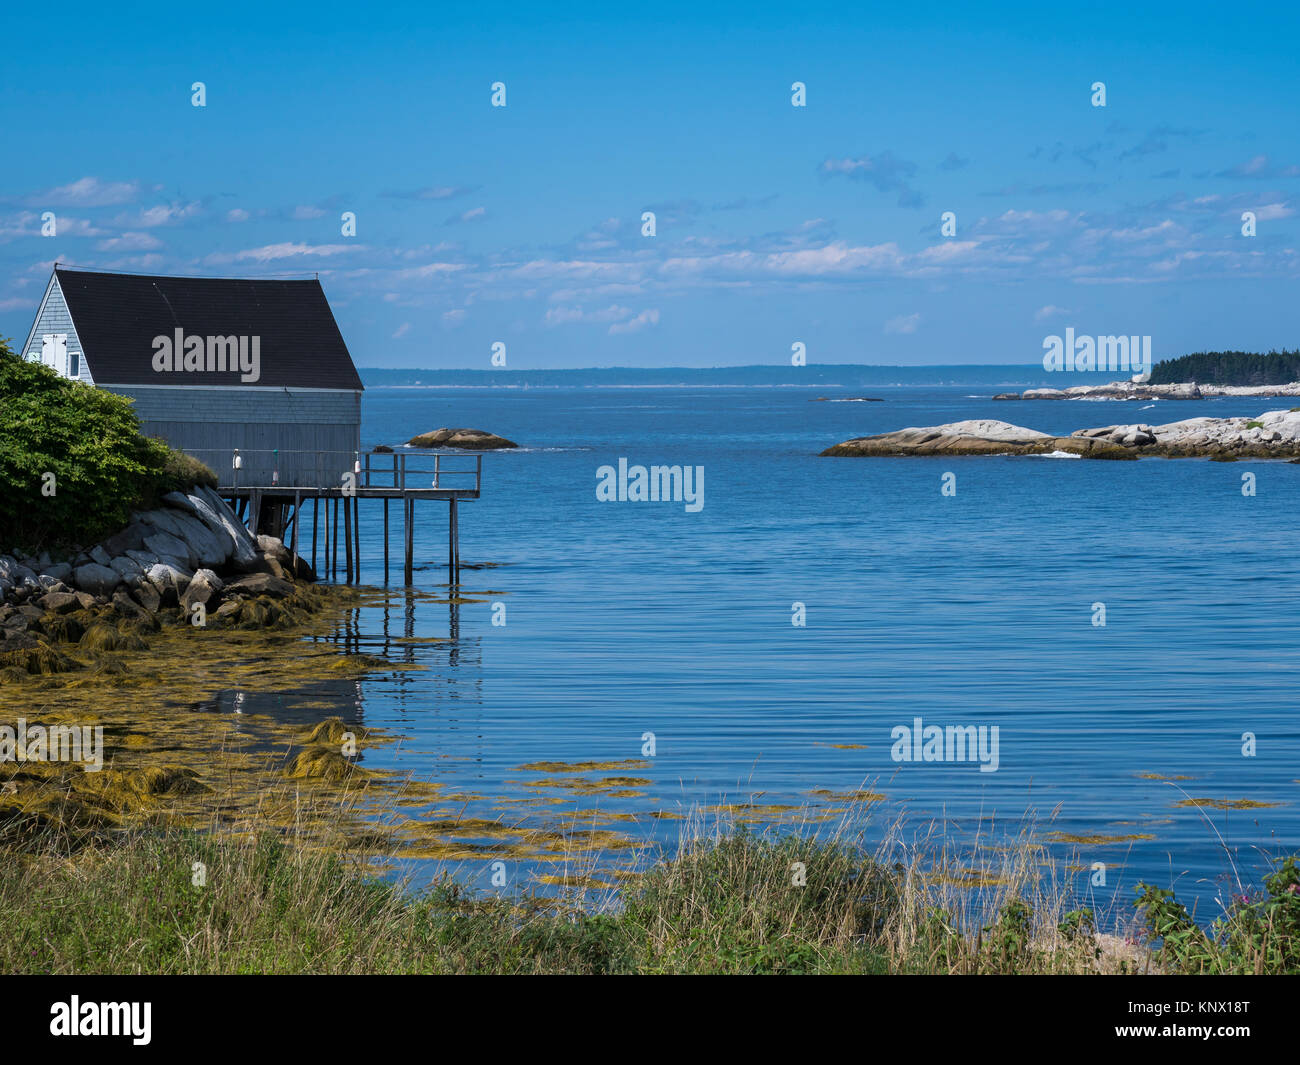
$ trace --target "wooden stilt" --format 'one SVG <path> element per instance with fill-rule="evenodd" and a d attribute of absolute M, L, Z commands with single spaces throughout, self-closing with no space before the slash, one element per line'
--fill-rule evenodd
<path fill-rule="evenodd" d="M 413 584 L 413 537 L 414 501 L 413 497 L 404 497 L 405 515 L 405 563 L 404 572 L 405 586 L 410 588 Z"/>
<path fill-rule="evenodd" d="M 344 530 L 345 570 L 345 583 L 353 583 L 353 526 L 351 512 L 351 499 L 345 495 L 342 499 Z"/>
<path fill-rule="evenodd" d="M 384 568 L 384 583 L 387 584 L 389 579 L 389 501 L 386 496 L 383 500 L 383 546 Z"/>
<path fill-rule="evenodd" d="M 330 566 L 331 578 L 335 580 L 337 576 L 339 529 L 339 498 L 333 498 L 332 528 L 333 532 L 332 540 Z"/>
<path fill-rule="evenodd" d="M 360 583 L 361 549 L 359 515 L 359 497 L 354 496 L 352 502 L 354 533 L 353 537 L 355 550 L 354 577 L 356 583 Z"/>
<path fill-rule="evenodd" d="M 458 516 L 457 499 L 453 496 L 449 501 L 448 552 L 448 583 L 453 586 L 459 584 L 458 528 Z"/>
<path fill-rule="evenodd" d="M 311 563 L 314 574 L 315 573 L 317 564 L 317 536 L 319 520 L 319 496 L 313 496 L 312 546 Z"/>
<path fill-rule="evenodd" d="M 301 492 L 295 491 L 292 524 L 291 551 L 294 557 L 295 569 L 296 565 L 298 538 L 298 533 L 301 515 Z"/>

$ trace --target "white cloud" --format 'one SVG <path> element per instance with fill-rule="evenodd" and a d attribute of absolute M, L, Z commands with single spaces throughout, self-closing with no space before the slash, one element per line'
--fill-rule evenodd
<path fill-rule="evenodd" d="M 1035 322 L 1041 322 L 1056 317 L 1060 317 L 1074 313 L 1069 309 L 1049 304 L 1042 307 L 1035 313 L 1034 318 Z"/>
<path fill-rule="evenodd" d="M 914 313 L 910 315 L 894 317 L 886 322 L 884 328 L 884 333 L 901 334 L 910 334 L 915 333 L 921 321 L 922 317 L 920 313 Z"/>
<path fill-rule="evenodd" d="M 151 250 L 163 247 L 163 243 L 155 237 L 147 233 L 127 231 L 118 236 L 99 241 L 96 246 L 98 250 L 109 251 L 128 251 Z"/>
<path fill-rule="evenodd" d="M 610 325 L 608 331 L 609 335 L 615 335 L 635 332 L 652 325 L 657 325 L 660 319 L 660 311 L 656 309 L 648 309 L 642 311 L 634 317 L 624 322 L 617 322 Z"/>
<path fill-rule="evenodd" d="M 107 182 L 88 176 L 68 184 L 50 189 L 32 198 L 33 202 L 47 203 L 53 205 L 68 204 L 86 207 L 106 206 L 130 202 L 138 196 L 140 189 L 138 182 Z"/>
<path fill-rule="evenodd" d="M 230 254 L 216 254 L 208 256 L 208 262 L 253 261 L 263 263 L 302 256 L 327 257 L 361 250 L 365 245 L 334 244 L 330 245 L 313 245 L 291 242 L 284 242 L 246 250 Z"/>

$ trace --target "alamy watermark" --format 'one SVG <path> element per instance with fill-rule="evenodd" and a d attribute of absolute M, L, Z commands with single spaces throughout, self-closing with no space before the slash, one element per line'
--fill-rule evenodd
<path fill-rule="evenodd" d="M 44 725 L 36 724 L 29 726 L 24 718 L 18 718 L 16 726 L 0 725 L 0 762 L 56 762 L 83 763 L 86 771 L 97 771 L 103 768 L 103 726 Z"/>
<path fill-rule="evenodd" d="M 1076 336 L 1073 327 L 1067 327 L 1064 336 L 1050 335 L 1043 339 L 1044 354 L 1042 364 L 1047 372 L 1073 371 L 1078 372 L 1104 371 L 1131 373 L 1136 381 L 1144 382 L 1149 379 L 1152 367 L 1152 345 L 1150 336 Z"/>
<path fill-rule="evenodd" d="M 173 336 L 159 335 L 152 339 L 154 352 L 152 363 L 154 371 L 160 373 L 179 372 L 238 373 L 242 383 L 254 383 L 260 379 L 260 336 L 213 336 L 187 335 L 178 326 Z"/>
<path fill-rule="evenodd" d="M 685 511 L 695 513 L 704 508 L 704 466 L 629 465 L 626 457 L 619 457 L 617 469 L 609 465 L 600 466 L 597 470 L 596 499 L 601 502 L 683 502 Z"/>
<path fill-rule="evenodd" d="M 916 717 L 911 725 L 897 725 L 891 731 L 891 738 L 895 741 L 891 749 L 891 757 L 894 762 L 979 762 L 981 773 L 996 772 L 999 766 L 999 726 L 951 725 L 923 725 L 922 718 Z"/>

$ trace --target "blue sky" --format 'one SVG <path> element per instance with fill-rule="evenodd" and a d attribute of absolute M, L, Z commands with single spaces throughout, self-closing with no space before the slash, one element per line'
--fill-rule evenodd
<path fill-rule="evenodd" d="M 487 368 L 493 342 L 505 342 L 509 368 L 788 363 L 792 342 L 806 343 L 809 362 L 901 364 L 1038 362 L 1048 333 L 1151 335 L 1157 358 L 1201 349 L 1300 347 L 1300 121 L 1299 15 L 1294 7 L 1096 4 L 1051 10 L 1042 5 L 663 5 L 630 14 L 618 6 L 570 5 L 562 19 L 536 5 L 182 5 L 163 8 L 71 4 L 6 11 L 7 56 L 0 66 L 0 123 L 9 157 L 0 180 L 0 335 L 25 338 L 52 263 L 140 272 L 233 276 L 320 276 L 358 365 Z M 491 107 L 491 84 L 506 83 L 506 108 Z M 792 82 L 806 83 L 807 107 L 791 106 Z M 941 236 L 942 212 L 957 214 L 956 237 Z M 1092 82 L 1106 83 L 1107 106 L 1091 106 Z M 1245 210 L 1257 214 L 1257 236 L 1240 233 Z M 342 212 L 356 213 L 356 236 L 341 235 Z M 656 213 L 656 236 L 641 235 L 642 212 Z M 205 82 L 206 107 L 191 106 L 193 82 Z M 43 212 L 54 212 L 58 234 L 41 236 Z"/>

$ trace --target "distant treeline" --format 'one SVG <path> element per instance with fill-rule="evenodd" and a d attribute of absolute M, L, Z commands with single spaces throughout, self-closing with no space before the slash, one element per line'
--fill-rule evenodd
<path fill-rule="evenodd" d="M 1277 385 L 1300 381 L 1300 351 L 1283 351 L 1264 354 L 1238 351 L 1195 353 L 1157 363 L 1152 369 L 1151 384 L 1163 384 L 1194 382 L 1201 384 L 1232 385 Z"/>

